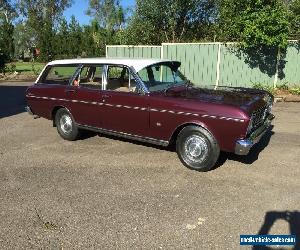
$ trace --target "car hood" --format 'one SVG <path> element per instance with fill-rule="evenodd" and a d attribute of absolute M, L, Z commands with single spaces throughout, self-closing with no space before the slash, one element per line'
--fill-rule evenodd
<path fill-rule="evenodd" d="M 249 112 L 260 107 L 265 106 L 268 101 L 271 101 L 272 97 L 268 92 L 261 90 L 246 88 L 222 87 L 218 87 L 218 89 L 208 88 L 201 88 L 189 86 L 179 86 L 177 87 L 173 87 L 165 91 L 165 95 L 170 97 L 181 98 L 213 103 L 237 106 Z"/>

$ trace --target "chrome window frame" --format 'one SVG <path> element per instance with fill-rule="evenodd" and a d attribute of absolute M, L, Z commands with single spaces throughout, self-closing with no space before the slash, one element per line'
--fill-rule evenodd
<path fill-rule="evenodd" d="M 70 78 L 69 83 L 70 86 L 75 86 L 71 83 L 73 83 L 75 79 L 79 76 L 80 78 L 80 73 L 83 67 L 93 66 L 97 67 L 98 66 L 103 67 L 102 71 L 101 80 L 101 85 L 99 89 L 99 90 L 103 90 L 103 82 L 105 78 L 104 77 L 105 69 L 105 65 L 103 64 L 98 63 L 100 64 L 95 63 L 97 64 L 91 64 L 87 63 L 85 64 L 80 64 L 72 77 Z M 79 86 L 76 87 L 89 88 L 83 85 L 81 86 L 79 81 Z"/>
<path fill-rule="evenodd" d="M 71 63 L 73 64 L 58 64 L 46 65 L 43 69 L 38 77 L 35 82 L 35 84 L 39 84 L 52 85 L 67 86 L 71 84 L 69 83 L 72 83 L 74 79 L 74 76 L 76 76 L 79 68 L 82 65 L 80 64 L 75 64 Z M 70 77 L 68 83 L 69 84 L 53 83 L 48 83 L 44 81 L 48 74 L 51 69 L 51 68 L 58 67 L 68 67 L 68 66 L 70 67 L 74 66 L 74 68 L 77 67 L 73 75 L 70 75 Z"/>
<path fill-rule="evenodd" d="M 140 77 L 138 73 L 134 71 L 137 77 L 143 86 L 145 90 L 145 93 L 149 94 L 152 92 L 149 89 Z M 165 65 L 165 62 L 160 62 L 156 63 L 149 65 L 148 66 L 141 69 L 140 71 L 148 67 L 151 67 L 155 65 L 160 64 Z M 178 69 L 180 68 L 181 64 L 179 61 L 172 61 L 168 62 L 168 63 L 172 62 L 170 63 L 176 63 L 180 65 L 178 65 Z M 186 76 L 181 72 L 182 75 L 188 80 Z M 161 79 L 162 77 L 162 72 L 161 70 L 160 77 Z M 156 92 L 155 90 L 154 92 Z"/>
<path fill-rule="evenodd" d="M 112 90 L 108 90 L 106 89 L 108 76 L 108 70 L 109 66 L 122 67 L 124 67 L 128 69 L 129 75 L 129 82 L 132 78 L 130 77 L 133 76 L 133 78 L 135 81 L 137 85 L 136 84 L 137 92 L 137 94 L 149 94 L 149 90 L 147 88 L 144 83 L 138 75 L 135 70 L 132 66 L 128 66 L 123 64 L 105 64 L 104 70 L 102 71 L 105 71 L 105 82 L 103 81 L 102 80 L 103 90 L 119 92 L 119 91 Z M 136 93 L 136 92 L 129 92 L 132 93 Z"/>

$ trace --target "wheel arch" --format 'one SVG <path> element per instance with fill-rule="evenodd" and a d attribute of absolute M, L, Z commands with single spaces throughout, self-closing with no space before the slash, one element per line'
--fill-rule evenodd
<path fill-rule="evenodd" d="M 71 115 L 72 117 L 72 115 L 69 109 L 62 105 L 57 105 L 56 107 L 55 105 L 51 111 L 51 117 L 50 115 L 53 125 L 53 127 L 56 127 L 55 120 L 55 116 L 58 110 L 62 109 L 66 109 Z"/>
<path fill-rule="evenodd" d="M 213 132 L 212 131 L 205 123 L 197 121 L 189 121 L 191 122 L 186 122 L 176 127 L 176 128 L 173 132 L 169 140 L 169 145 L 171 145 L 175 143 L 178 135 L 182 129 L 183 129 L 188 126 L 197 126 L 202 128 L 206 130 L 215 138 L 216 138 Z"/>

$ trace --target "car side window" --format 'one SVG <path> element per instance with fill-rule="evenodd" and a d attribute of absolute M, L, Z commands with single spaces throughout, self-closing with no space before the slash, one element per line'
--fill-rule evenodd
<path fill-rule="evenodd" d="M 76 71 L 78 66 L 76 65 L 56 65 L 52 66 L 48 66 L 48 67 L 45 72 L 44 77 L 43 75 L 39 82 L 49 84 L 60 84 L 65 85 L 69 84 L 70 79 L 74 74 Z"/>
<path fill-rule="evenodd" d="M 131 74 L 130 73 L 128 68 L 124 66 L 108 66 L 107 79 L 107 83 L 106 88 L 107 90 L 111 90 L 123 92 L 135 92 L 136 90 L 136 84 L 135 80 Z"/>
<path fill-rule="evenodd" d="M 78 75 L 73 82 L 73 85 L 78 86 L 95 89 L 101 89 L 102 87 L 102 80 L 103 66 L 101 65 L 91 65 L 87 66 L 83 66 Z"/>

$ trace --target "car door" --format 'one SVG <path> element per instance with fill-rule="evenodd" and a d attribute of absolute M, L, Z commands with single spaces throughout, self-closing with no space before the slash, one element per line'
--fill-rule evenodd
<path fill-rule="evenodd" d="M 113 131 L 120 132 L 132 135 L 137 135 L 143 137 L 147 137 L 150 135 L 149 126 L 149 119 L 148 96 L 141 94 L 136 91 L 136 83 L 128 67 L 119 65 L 107 65 L 106 76 L 106 81 L 104 85 L 104 90 L 102 91 L 103 113 L 103 128 Z"/>
<path fill-rule="evenodd" d="M 101 99 L 102 93 L 102 83 L 103 65 L 82 65 L 78 71 L 71 84 L 66 89 L 66 95 L 69 101 L 69 108 L 77 124 L 84 126 L 93 127 L 102 127 L 102 117 L 103 113 L 102 112 L 103 108 Z"/>

